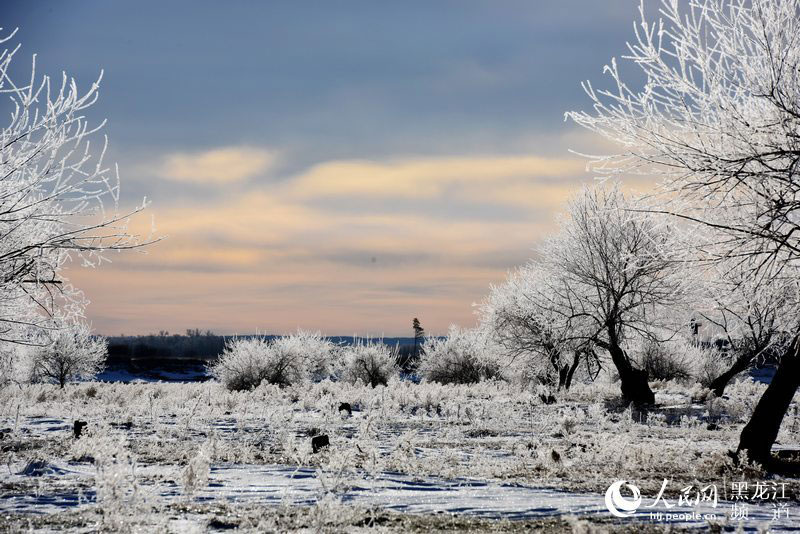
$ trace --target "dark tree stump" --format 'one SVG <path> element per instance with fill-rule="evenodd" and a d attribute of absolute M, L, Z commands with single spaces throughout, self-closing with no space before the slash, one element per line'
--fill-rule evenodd
<path fill-rule="evenodd" d="M 625 399 L 632 402 L 637 405 L 651 405 L 655 404 L 655 396 L 649 386 L 647 372 L 643 370 L 629 368 L 620 373 L 622 394 Z"/>
<path fill-rule="evenodd" d="M 328 435 L 320 435 L 312 438 L 312 447 L 313 453 L 318 453 L 322 449 L 329 446 L 329 439 Z"/>
<path fill-rule="evenodd" d="M 80 438 L 81 435 L 84 428 L 88 426 L 88 422 L 76 420 L 73 425 L 73 430 L 74 438 Z"/>
<path fill-rule="evenodd" d="M 345 411 L 349 414 L 347 415 L 352 415 L 352 408 L 350 404 L 351 403 L 344 402 L 340 404 L 338 410 L 340 412 Z"/>

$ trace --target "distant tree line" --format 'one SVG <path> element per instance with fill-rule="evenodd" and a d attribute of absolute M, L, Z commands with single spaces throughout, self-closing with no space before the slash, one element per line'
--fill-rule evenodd
<path fill-rule="evenodd" d="M 234 336 L 225 336 L 216 334 L 209 330 L 204 332 L 199 329 L 188 329 L 185 334 L 172 334 L 163 330 L 156 334 L 129 336 L 124 335 L 107 337 L 109 360 L 111 362 L 135 359 L 214 359 L 223 353 L 225 346 Z M 415 346 L 415 342 L 420 343 L 418 338 L 378 338 L 369 341 L 380 341 L 396 350 L 399 366 L 406 371 L 413 370 L 419 351 L 419 345 Z M 354 345 L 360 340 L 346 335 L 327 338 L 336 345 Z M 281 336 L 270 335 L 266 336 L 245 335 L 236 337 L 245 338 L 274 339 Z"/>
<path fill-rule="evenodd" d="M 209 331 L 203 333 L 199 330 L 188 329 L 186 335 L 171 334 L 163 330 L 158 334 L 131 336 L 117 336 L 107 337 L 109 361 L 133 359 L 213 359 L 223 352 L 226 338 Z"/>

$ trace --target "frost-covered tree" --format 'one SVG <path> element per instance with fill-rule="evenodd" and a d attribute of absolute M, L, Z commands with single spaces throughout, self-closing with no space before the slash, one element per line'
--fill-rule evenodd
<path fill-rule="evenodd" d="M 397 352 L 383 342 L 357 340 L 353 345 L 342 347 L 340 353 L 342 369 L 341 378 L 346 381 L 353 383 L 360 381 L 373 387 L 380 385 L 387 385 L 390 378 L 398 373 Z"/>
<path fill-rule="evenodd" d="M 545 242 L 539 251 L 541 262 L 549 272 L 556 273 L 547 293 L 541 292 L 550 300 L 543 305 L 562 317 L 573 336 L 580 335 L 589 343 L 607 351 L 620 377 L 623 397 L 638 404 L 653 404 L 655 399 L 648 384 L 646 372 L 636 366 L 635 361 L 625 350 L 625 343 L 636 336 L 657 339 L 663 329 L 669 326 L 664 310 L 681 305 L 681 270 L 674 258 L 676 230 L 663 217 L 639 211 L 635 202 L 624 195 L 616 184 L 584 190 L 569 202 L 568 217 L 562 221 L 560 231 Z"/>
<path fill-rule="evenodd" d="M 717 233 L 716 246 L 711 252 L 718 258 L 754 257 L 757 272 L 761 266 L 795 264 L 800 258 L 800 37 L 800 0 L 662 0 L 657 23 L 650 22 L 642 4 L 634 38 L 624 58 L 644 75 L 643 84 L 626 82 L 615 60 L 605 69 L 611 78 L 612 90 L 596 90 L 589 82 L 584 86 L 593 103 L 593 111 L 567 113 L 573 121 L 620 144 L 620 153 L 596 157 L 592 166 L 598 173 L 638 173 L 661 176 L 667 193 L 660 210 L 703 224 Z M 741 434 L 739 449 L 761 463 L 771 463 L 770 452 L 784 416 L 800 383 L 800 347 L 796 312 L 781 318 L 793 333 L 793 348 L 784 355 L 775 375 Z"/>
<path fill-rule="evenodd" d="M 107 352 L 107 344 L 104 338 L 91 335 L 89 327 L 85 324 L 81 323 L 73 325 L 68 325 L 47 335 L 47 340 L 33 350 L 31 366 L 33 382 L 43 382 L 56 383 L 62 388 L 70 381 L 92 378 L 104 368 Z"/>
<path fill-rule="evenodd" d="M 419 347 L 424 341 L 425 334 L 424 329 L 421 325 L 419 319 L 415 317 L 412 322 L 412 328 L 414 332 L 414 338 L 413 357 L 414 359 L 418 358 L 419 354 Z"/>
<path fill-rule="evenodd" d="M 85 300 L 80 292 L 65 280 L 63 266 L 71 256 L 87 266 L 94 266 L 102 262 L 107 252 L 140 246 L 143 242 L 127 231 L 127 219 L 144 206 L 125 213 L 118 212 L 119 182 L 117 171 L 104 164 L 106 141 L 97 135 L 103 124 L 91 126 L 84 115 L 98 98 L 99 79 L 86 91 L 79 90 L 75 81 L 64 74 L 58 79 L 37 75 L 34 61 L 28 77 L 20 79 L 11 64 L 21 48 L 17 46 L 0 51 L 0 110 L 8 119 L 0 131 L 0 342 L 28 343 L 43 330 L 58 328 L 61 323 L 74 321 L 83 315 Z M 13 32 L 0 41 L 7 46 L 13 37 Z"/>
<path fill-rule="evenodd" d="M 503 349 L 514 368 L 531 379 L 568 390 L 578 366 L 587 358 L 596 359 L 591 340 L 577 330 L 581 326 L 571 321 L 571 315 L 566 309 L 569 303 L 556 301 L 554 297 L 558 294 L 553 288 L 564 282 L 554 273 L 550 272 L 538 262 L 533 261 L 511 272 L 504 283 L 491 288 L 489 296 L 481 303 L 480 312 L 483 328 L 487 329 Z"/>
<path fill-rule="evenodd" d="M 275 361 L 270 348 L 269 339 L 262 337 L 255 338 L 233 338 L 227 342 L 221 356 L 208 367 L 209 374 L 224 385 L 228 390 L 239 391 L 252 389 L 258 386 L 263 380 L 270 381 L 287 382 L 283 377 L 285 370 L 293 368 L 287 362 Z"/>
<path fill-rule="evenodd" d="M 308 380 L 325 378 L 331 371 L 333 344 L 318 333 L 299 331 L 295 334 L 274 339 L 266 337 L 235 338 L 227 342 L 223 352 L 217 360 L 208 367 L 211 376 L 223 383 L 228 390 L 244 390 L 253 389 L 263 382 L 284 386 L 295 384 Z"/>
<path fill-rule="evenodd" d="M 489 379 L 502 377 L 503 359 L 500 348 L 486 331 L 479 329 L 464 329 L 451 325 L 446 338 L 428 337 L 424 344 L 417 372 L 426 380 L 446 384 L 452 383 L 461 384 L 477 383 Z"/>

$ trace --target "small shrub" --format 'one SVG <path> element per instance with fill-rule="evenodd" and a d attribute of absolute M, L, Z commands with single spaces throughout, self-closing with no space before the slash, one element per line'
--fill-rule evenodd
<path fill-rule="evenodd" d="M 425 343 L 419 366 L 419 371 L 423 378 L 429 381 L 445 384 L 451 383 L 462 384 L 474 383 L 493 378 L 501 378 L 501 366 L 497 357 L 497 349 L 483 333 L 477 330 L 463 330 L 457 327 L 451 327 L 447 337 L 443 339 L 435 338 L 430 338 Z"/>
<path fill-rule="evenodd" d="M 706 388 L 710 388 L 713 381 L 725 372 L 730 364 L 730 359 L 723 356 L 719 351 L 712 349 L 698 349 L 698 355 L 695 367 L 695 376 L 698 382 Z"/>
<path fill-rule="evenodd" d="M 642 344 L 639 356 L 639 363 L 641 368 L 646 371 L 650 380 L 688 380 L 693 378 L 694 359 L 697 355 L 686 343 L 671 341 L 664 342 L 648 341 Z"/>
<path fill-rule="evenodd" d="M 323 338 L 319 332 L 309 332 L 300 330 L 293 334 L 274 339 L 271 344 L 276 354 L 286 361 L 295 361 L 303 363 L 297 365 L 298 372 L 290 383 L 298 382 L 308 378 L 315 380 L 321 380 L 331 375 L 334 371 L 333 360 L 334 352 L 334 345 L 330 340 Z M 279 384 L 281 382 L 271 382 Z"/>
<path fill-rule="evenodd" d="M 183 492 L 185 496 L 191 497 L 197 492 L 207 486 L 210 474 L 210 466 L 213 455 L 214 444 L 213 440 L 208 440 L 198 448 L 197 452 L 189 461 L 182 471 Z"/>
<path fill-rule="evenodd" d="M 229 390 L 239 391 L 253 389 L 270 376 L 271 352 L 269 342 L 264 338 L 241 339 L 235 338 L 228 342 L 219 358 L 209 367 L 209 374 L 219 381 Z"/>
<path fill-rule="evenodd" d="M 236 391 L 253 389 L 264 381 L 281 386 L 287 386 L 311 379 L 318 379 L 330 372 L 329 367 L 333 345 L 318 334 L 300 332 L 292 335 L 270 340 L 264 337 L 250 338 L 235 338 L 227 343 L 221 356 L 209 368 L 210 374 L 225 385 L 227 389 Z"/>
<path fill-rule="evenodd" d="M 381 342 L 366 341 L 368 342 L 359 342 L 353 345 L 342 348 L 341 353 L 343 370 L 341 378 L 346 381 L 352 383 L 360 381 L 373 387 L 380 385 L 387 385 L 389 378 L 397 374 L 398 369 L 396 353 L 388 346 Z"/>

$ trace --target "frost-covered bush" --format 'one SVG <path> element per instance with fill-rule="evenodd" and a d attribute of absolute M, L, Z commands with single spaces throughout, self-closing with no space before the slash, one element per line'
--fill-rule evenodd
<path fill-rule="evenodd" d="M 136 525 L 144 516 L 144 511 L 147 507 L 148 492 L 139 483 L 137 472 L 137 458 L 131 448 L 131 444 L 123 433 L 116 430 L 103 422 L 89 425 L 80 438 L 72 441 L 67 456 L 71 461 L 82 462 L 90 461 L 94 466 L 94 487 L 97 507 L 102 515 L 103 532 L 137 532 Z"/>
<path fill-rule="evenodd" d="M 20 384 L 29 382 L 32 376 L 32 360 L 31 355 L 34 350 L 38 350 L 38 347 L 32 347 L 10 343 L 3 343 L 0 347 L 0 388 L 12 384 Z"/>
<path fill-rule="evenodd" d="M 726 390 L 725 398 L 720 398 L 713 401 L 716 405 L 716 409 L 732 417 L 736 421 L 741 422 L 748 421 L 754 410 L 756 405 L 766 389 L 767 385 L 753 380 L 748 377 L 732 382 Z"/>
<path fill-rule="evenodd" d="M 731 363 L 730 358 L 719 351 L 712 348 L 705 348 L 695 347 L 695 354 L 693 372 L 694 376 L 698 383 L 707 388 L 711 388 L 714 381 L 728 369 Z"/>
<path fill-rule="evenodd" d="M 272 339 L 264 337 L 246 338 L 235 338 L 227 343 L 222 355 L 209 368 L 210 374 L 225 385 L 227 389 L 236 391 L 253 389 L 263 382 L 285 386 L 311 379 L 318 379 L 328 375 L 333 349 L 333 344 L 316 333 L 299 332 L 293 335 Z"/>
<path fill-rule="evenodd" d="M 695 381 L 707 388 L 713 380 L 726 370 L 729 363 L 724 354 L 713 348 L 706 347 L 693 343 L 686 339 L 679 337 L 663 341 L 647 340 L 639 340 L 629 345 L 628 349 L 635 355 L 641 368 L 647 371 L 650 379 L 665 381 L 669 380 L 690 381 Z"/>
<path fill-rule="evenodd" d="M 340 356 L 342 368 L 341 379 L 353 383 L 360 381 L 373 387 L 380 385 L 387 385 L 389 379 L 397 374 L 399 369 L 395 351 L 385 344 L 381 342 L 368 341 L 364 342 L 359 342 L 353 345 L 342 347 Z"/>
<path fill-rule="evenodd" d="M 646 371 L 650 380 L 689 380 L 693 378 L 693 370 L 696 362 L 692 361 L 698 356 L 697 351 L 686 343 L 676 340 L 663 341 L 645 340 L 640 343 L 638 357 L 640 367 Z"/>
<path fill-rule="evenodd" d="M 191 497 L 199 490 L 205 488 L 208 483 L 210 472 L 210 465 L 213 458 L 213 452 L 215 445 L 213 439 L 208 440 L 199 447 L 196 454 L 192 457 L 182 471 L 183 492 L 186 496 Z"/>
<path fill-rule="evenodd" d="M 429 338 L 424 345 L 418 369 L 421 376 L 427 381 L 445 384 L 453 383 L 460 384 L 476 383 L 490 378 L 501 378 L 502 365 L 500 358 L 500 350 L 484 332 L 477 329 L 469 330 L 451 326 L 446 338 Z"/>
<path fill-rule="evenodd" d="M 276 353 L 270 341 L 265 338 L 238 338 L 228 342 L 221 356 L 209 369 L 211 375 L 224 384 L 227 389 L 237 391 L 253 389 L 264 381 L 281 385 L 287 385 L 303 377 L 305 371 L 302 359 L 286 353 Z"/>
<path fill-rule="evenodd" d="M 301 358 L 305 363 L 305 367 L 309 379 L 320 380 L 329 376 L 334 372 L 335 347 L 331 341 L 321 336 L 321 332 L 311 332 L 299 330 L 293 334 L 274 339 L 272 345 L 276 353 L 283 355 L 288 359 Z"/>
<path fill-rule="evenodd" d="M 107 353 L 107 344 L 104 338 L 91 335 L 88 326 L 83 324 L 76 324 L 59 330 L 45 338 L 44 345 L 34 350 L 31 355 L 31 379 L 35 382 L 57 383 L 62 389 L 68 381 L 92 378 L 103 369 Z"/>

